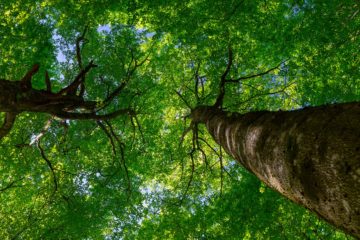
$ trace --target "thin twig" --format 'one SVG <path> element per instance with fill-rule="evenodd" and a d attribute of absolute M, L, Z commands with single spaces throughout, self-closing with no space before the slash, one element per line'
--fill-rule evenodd
<path fill-rule="evenodd" d="M 220 155 L 219 159 L 220 165 L 220 176 L 221 180 L 220 189 L 220 197 L 222 197 L 223 189 L 223 168 L 224 170 L 223 163 L 223 159 L 222 148 L 220 145 L 220 152 L 219 157 Z"/>
<path fill-rule="evenodd" d="M 112 147 L 113 154 L 116 155 L 116 149 L 114 141 L 112 136 L 110 132 L 107 130 L 105 125 L 99 120 L 97 121 L 96 121 L 98 125 L 103 131 L 106 135 L 110 141 L 110 143 Z"/>
<path fill-rule="evenodd" d="M 193 109 L 192 108 L 191 106 L 181 94 L 180 92 L 176 91 L 175 92 L 182 100 L 189 109 Z"/>
<path fill-rule="evenodd" d="M 0 192 L 3 192 L 11 188 L 20 187 L 22 186 L 16 185 L 14 184 L 24 179 L 22 177 L 21 179 L 10 182 L 9 184 L 2 188 L 0 188 Z"/>
<path fill-rule="evenodd" d="M 243 80 L 251 79 L 254 78 L 262 76 L 267 74 L 277 69 L 288 60 L 284 60 L 286 61 L 283 61 L 276 66 L 264 72 L 261 72 L 259 73 L 246 76 L 240 77 L 236 79 L 227 79 L 226 82 L 229 83 L 237 83 Z"/>
<path fill-rule="evenodd" d="M 40 141 L 39 142 L 38 140 L 37 145 L 40 151 L 42 158 L 44 159 L 52 173 L 54 185 L 54 194 L 57 191 L 58 187 L 57 176 L 56 178 L 55 170 L 50 160 L 47 158 L 43 149 L 41 146 Z"/>

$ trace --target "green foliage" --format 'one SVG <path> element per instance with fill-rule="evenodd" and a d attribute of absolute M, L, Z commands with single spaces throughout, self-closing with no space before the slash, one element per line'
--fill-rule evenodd
<path fill-rule="evenodd" d="M 214 103 L 219 90 L 219 83 L 228 61 L 228 46 L 234 51 L 234 62 L 230 74 L 233 79 L 263 72 L 282 63 L 279 68 L 266 75 L 226 86 L 225 105 L 227 109 L 243 113 L 256 110 L 288 110 L 310 105 L 360 100 L 359 39 L 360 20 L 359 3 L 352 1 L 323 1 L 319 0 L 297 1 L 206 1 L 202 0 L 180 1 L 112 1 L 108 0 L 40 1 L 21 0 L 0 2 L 0 79 L 19 80 L 33 63 L 41 63 L 41 69 L 32 81 L 34 88 L 45 89 L 44 72 L 48 69 L 54 90 L 59 90 L 71 81 L 78 72 L 75 48 L 76 38 L 89 26 L 85 43 L 82 47 L 82 58 L 85 64 L 93 60 L 98 66 L 88 74 L 86 81 L 88 99 L 104 99 L 108 91 L 115 89 L 126 77 L 136 58 L 139 62 L 148 58 L 134 73 L 120 96 L 107 108 L 114 109 L 129 106 L 137 112 L 138 121 L 122 116 L 111 121 L 112 128 L 125 146 L 123 160 L 119 144 L 115 144 L 116 156 L 105 132 L 93 121 L 63 121 L 55 118 L 41 141 L 46 155 L 54 167 L 59 187 L 54 191 L 54 177 L 36 145 L 30 143 L 42 130 L 50 116 L 42 114 L 22 113 L 9 135 L 1 141 L 0 149 L 0 239 L 17 239 L 350 239 L 306 210 L 290 202 L 266 187 L 226 156 L 220 163 L 219 149 L 202 128 L 204 141 L 200 143 L 204 152 L 196 152 L 192 160 L 189 155 L 192 148 L 191 133 L 187 134 L 180 145 L 180 139 L 189 122 L 183 122 L 190 110 L 175 92 L 179 92 L 190 105 Z M 199 99 L 194 95 L 195 74 L 201 77 L 203 85 L 199 91 Z"/>

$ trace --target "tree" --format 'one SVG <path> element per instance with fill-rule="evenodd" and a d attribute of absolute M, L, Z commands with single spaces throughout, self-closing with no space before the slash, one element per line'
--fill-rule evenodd
<path fill-rule="evenodd" d="M 1 238 L 94 238 L 166 239 L 207 238 L 225 239 L 282 238 L 307 238 L 344 239 L 345 235 L 336 231 L 307 211 L 283 199 L 223 154 L 225 150 L 264 182 L 294 201 L 303 205 L 352 235 L 358 238 L 358 205 L 359 185 L 356 181 L 359 160 L 356 154 L 358 146 L 359 97 L 358 44 L 358 4 L 352 1 L 325 2 L 321 1 L 216 1 L 211 4 L 199 1 L 127 1 L 116 4 L 112 1 L 68 2 L 22 0 L 12 3 L 1 3 L 1 21 L 0 104 L 2 114 L 0 158 L 1 167 L 0 206 Z M 229 148 L 224 136 L 228 131 L 213 132 L 222 120 L 239 129 L 235 134 L 246 135 L 245 129 L 263 127 L 255 146 L 237 151 Z M 334 172 L 311 161 L 317 157 L 337 169 L 339 180 L 332 185 L 336 196 L 331 203 L 325 203 L 329 191 L 317 190 L 329 185 Z M 277 149 L 283 164 L 283 173 L 271 162 Z M 325 122 L 327 127 L 317 137 L 318 149 L 312 147 L 317 131 Z M 335 217 L 325 208 L 331 205 L 338 214 L 352 219 Z M 256 167 L 248 162 L 265 162 L 269 167 Z M 248 138 L 241 138 L 232 144 L 247 143 Z M 288 185 L 285 175 L 294 177 Z M 288 130 L 297 123 L 301 129 Z M 285 137 L 275 137 L 279 132 Z"/>
<path fill-rule="evenodd" d="M 220 145 L 232 156 L 236 159 L 247 169 L 268 185 L 293 201 L 304 206 L 317 213 L 332 224 L 359 237 L 359 216 L 358 207 L 359 185 L 357 168 L 359 161 L 356 153 L 360 148 L 357 139 L 359 135 L 358 129 L 359 123 L 359 103 L 345 104 L 306 109 L 289 112 L 254 112 L 243 115 L 232 115 L 220 110 L 209 107 L 199 107 L 194 109 L 192 114 L 194 122 L 206 124 L 207 129 L 216 141 Z"/>

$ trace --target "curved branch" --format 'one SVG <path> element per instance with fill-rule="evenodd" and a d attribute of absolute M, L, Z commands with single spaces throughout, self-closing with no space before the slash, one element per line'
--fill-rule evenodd
<path fill-rule="evenodd" d="M 90 63 L 83 69 L 80 72 L 75 78 L 71 84 L 59 91 L 58 95 L 61 95 L 65 93 L 69 95 L 75 95 L 76 91 L 78 87 L 81 83 L 85 76 L 90 70 L 92 68 L 94 68 L 98 66 L 92 62 L 94 61 L 90 61 Z"/>
<path fill-rule="evenodd" d="M 25 89 L 31 89 L 31 82 L 32 76 L 38 72 L 40 65 L 38 64 L 34 64 L 33 66 L 25 75 L 21 80 L 21 86 Z"/>
<path fill-rule="evenodd" d="M 113 154 L 116 155 L 116 148 L 112 135 L 107 129 L 105 125 L 100 121 L 98 119 L 97 124 L 103 131 L 109 139 L 112 147 Z"/>
<path fill-rule="evenodd" d="M 272 68 L 267 70 L 267 71 L 259 73 L 246 76 L 240 77 L 236 79 L 229 79 L 225 81 L 228 83 L 239 83 L 240 81 L 249 79 L 259 77 L 267 74 L 279 68 L 282 64 L 286 62 L 288 60 L 284 61 L 283 61 L 276 66 Z"/>
<path fill-rule="evenodd" d="M 58 183 L 57 178 L 55 172 L 55 170 L 51 162 L 46 156 L 43 148 L 41 147 L 40 142 L 39 140 L 37 143 L 37 145 L 40 151 L 40 153 L 43 159 L 47 164 L 49 168 L 51 171 L 53 177 L 54 189 L 54 194 L 57 191 L 58 187 Z"/>
<path fill-rule="evenodd" d="M 8 134 L 11 130 L 15 122 L 17 114 L 16 113 L 8 112 L 7 112 L 5 116 L 4 122 L 0 129 L 0 140 Z"/>
<path fill-rule="evenodd" d="M 9 183 L 9 184 L 2 188 L 0 188 L 0 192 L 3 192 L 9 189 L 17 187 L 21 187 L 21 185 L 15 185 L 16 182 L 20 182 L 23 178 L 16 180 Z"/>
<path fill-rule="evenodd" d="M 219 94 L 214 105 L 214 107 L 221 107 L 222 105 L 225 93 L 225 88 L 226 78 L 230 71 L 232 65 L 233 59 L 233 53 L 230 45 L 228 48 L 228 63 L 224 73 L 222 74 L 220 82 L 219 90 Z"/>
<path fill-rule="evenodd" d="M 85 40 L 85 36 L 89 26 L 87 25 L 86 25 L 84 30 L 82 34 L 76 39 L 76 55 L 79 67 L 79 68 L 81 71 L 83 67 L 82 64 L 81 52 L 80 43 L 84 41 Z"/>
<path fill-rule="evenodd" d="M 129 64 L 129 68 L 127 70 L 126 77 L 115 90 L 112 91 L 110 95 L 106 97 L 106 98 L 103 102 L 101 107 L 98 110 L 106 108 L 111 102 L 114 98 L 118 96 L 126 86 L 137 69 L 138 68 L 142 66 L 148 59 L 150 55 L 150 53 L 139 63 L 137 62 L 137 58 L 136 60 L 132 51 L 131 52 L 131 56 L 132 54 L 131 60 Z M 130 67 L 134 61 L 135 66 L 131 69 L 130 68 Z"/>
<path fill-rule="evenodd" d="M 181 94 L 180 92 L 176 91 L 174 92 L 178 95 L 188 108 L 193 109 L 191 106 Z"/>
<path fill-rule="evenodd" d="M 124 80 L 108 97 L 104 100 L 102 104 L 103 105 L 102 109 L 103 108 L 109 105 L 110 102 L 117 96 L 118 96 L 125 87 L 127 84 L 126 80 L 125 82 Z"/>
<path fill-rule="evenodd" d="M 79 36 L 76 41 L 76 55 L 80 71 L 83 70 L 83 66 L 82 62 L 81 51 L 80 43 L 83 42 L 83 46 L 86 42 L 85 41 L 85 35 L 88 29 L 88 25 L 86 25 L 84 30 L 82 34 L 82 35 Z M 85 76 L 84 74 L 81 78 L 80 83 L 80 91 L 79 96 L 83 96 L 85 92 Z"/>

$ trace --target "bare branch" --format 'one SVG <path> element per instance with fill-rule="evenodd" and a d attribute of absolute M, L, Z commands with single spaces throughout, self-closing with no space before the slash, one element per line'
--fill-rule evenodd
<path fill-rule="evenodd" d="M 115 90 L 111 92 L 111 94 L 107 96 L 107 98 L 103 101 L 102 106 L 98 110 L 103 109 L 108 106 L 115 97 L 117 97 L 126 86 L 128 83 L 130 79 L 138 67 L 141 67 L 147 60 L 150 55 L 150 52 L 139 64 L 137 61 L 134 56 L 133 51 L 131 51 L 131 58 L 128 69 L 127 70 L 126 77 Z M 135 65 L 131 70 L 130 68 L 133 62 L 135 63 Z"/>
<path fill-rule="evenodd" d="M 2 188 L 0 188 L 0 192 L 3 192 L 9 189 L 17 187 L 21 187 L 18 185 L 16 185 L 14 184 L 22 180 L 24 178 L 21 178 L 21 179 L 10 182 L 9 184 Z"/>
<path fill-rule="evenodd" d="M 11 130 L 15 122 L 17 114 L 16 113 L 8 112 L 7 112 L 4 119 L 4 122 L 0 129 L 0 140 L 8 134 Z"/>
<path fill-rule="evenodd" d="M 182 194 L 183 196 L 180 201 L 180 205 L 182 203 L 190 188 L 191 184 L 192 183 L 195 170 L 195 166 L 194 157 L 195 149 L 194 149 L 190 152 L 191 164 L 191 172 L 190 177 L 185 190 L 183 194 Z"/>
<path fill-rule="evenodd" d="M 287 88 L 296 83 L 294 82 L 292 83 L 291 83 L 279 90 L 271 92 L 265 92 L 254 95 L 245 100 L 241 102 L 236 104 L 237 105 L 241 105 L 250 101 L 256 98 L 268 95 L 270 95 L 284 92 Z"/>
<path fill-rule="evenodd" d="M 135 65 L 134 70 L 136 70 L 136 68 L 141 67 L 148 59 L 151 53 L 151 51 L 149 51 L 149 52 L 145 58 L 141 61 L 140 62 L 139 64 L 137 61 L 137 59 L 135 59 Z M 153 47 L 152 45 L 151 48 Z"/>
<path fill-rule="evenodd" d="M 32 76 L 38 72 L 40 65 L 38 64 L 34 64 L 32 67 L 25 75 L 20 81 L 21 81 L 21 84 L 22 88 L 27 89 L 31 89 L 32 86 L 31 85 Z"/>
<path fill-rule="evenodd" d="M 53 177 L 54 187 L 54 192 L 56 192 L 58 188 L 58 184 L 57 179 L 55 172 L 55 169 L 54 169 L 52 164 L 50 160 L 47 158 L 43 149 L 41 146 L 40 141 L 39 142 L 38 140 L 37 145 L 40 151 L 42 158 L 44 159 L 48 166 L 51 171 Z"/>
<path fill-rule="evenodd" d="M 130 119 L 132 124 L 134 128 L 134 139 L 135 137 L 135 131 L 136 127 L 138 128 L 140 135 L 144 143 L 145 141 L 144 134 L 143 134 L 141 126 L 139 121 L 136 115 L 133 116 L 132 115 Z M 135 119 L 135 123 L 134 121 L 133 119 Z"/>
<path fill-rule="evenodd" d="M 206 144 L 218 157 L 220 157 L 219 153 L 204 139 L 200 137 L 198 137 L 198 139 Z"/>
<path fill-rule="evenodd" d="M 224 171 L 223 162 L 223 157 L 222 148 L 220 145 L 219 163 L 220 161 L 220 176 L 221 180 L 220 187 L 220 197 L 222 197 L 223 189 L 223 169 Z"/>
<path fill-rule="evenodd" d="M 184 139 L 188 132 L 189 133 L 193 128 L 193 123 L 191 123 L 189 127 L 184 130 L 181 137 L 180 136 L 179 146 L 181 146 L 184 140 Z"/>
<path fill-rule="evenodd" d="M 142 136 L 143 141 L 145 142 L 145 138 L 143 133 L 141 125 L 138 119 L 137 115 L 134 115 L 135 120 L 137 124 L 138 128 L 139 131 L 141 136 Z"/>
<path fill-rule="evenodd" d="M 124 167 L 125 175 L 127 182 L 127 190 L 129 194 L 129 198 L 130 197 L 131 191 L 131 182 L 130 180 L 128 168 L 127 168 L 125 159 L 124 150 L 124 145 L 114 131 L 113 127 L 112 126 L 109 121 L 105 120 L 104 121 L 107 126 L 104 125 L 101 121 L 97 121 L 98 125 L 102 128 L 110 140 L 112 145 L 114 154 L 116 154 L 115 147 L 116 149 L 115 144 L 114 140 L 115 140 L 119 147 L 120 153 L 120 166 Z M 116 173 L 115 171 L 114 175 Z"/>
<path fill-rule="evenodd" d="M 76 40 L 76 55 L 80 71 L 81 69 L 82 71 L 83 66 L 82 65 L 81 50 L 80 46 L 81 42 L 83 42 L 85 40 L 85 36 L 88 29 L 88 25 L 86 25 L 82 34 L 82 35 L 79 36 Z"/>
<path fill-rule="evenodd" d="M 191 105 L 187 102 L 185 98 L 182 96 L 180 92 L 176 91 L 175 92 L 182 100 L 188 108 L 192 109 Z"/>
<path fill-rule="evenodd" d="M 195 97 L 197 101 L 197 103 L 199 103 L 199 99 L 200 99 L 198 91 L 199 85 L 199 70 L 201 63 L 199 62 L 194 75 L 195 79 Z"/>
<path fill-rule="evenodd" d="M 54 115 L 60 118 L 66 119 L 79 120 L 89 120 L 87 119 L 96 120 L 107 120 L 115 118 L 121 115 L 126 115 L 131 116 L 135 115 L 135 112 L 131 109 L 127 108 L 125 109 L 121 109 L 108 114 L 100 115 L 95 114 L 97 113 L 84 113 L 68 112 L 62 111 L 59 113 L 54 113 Z"/>
<path fill-rule="evenodd" d="M 103 101 L 101 109 L 102 109 L 110 104 L 111 101 L 117 96 L 118 96 L 125 87 L 128 84 L 126 83 L 128 82 L 124 81 L 113 91 L 112 92 L 104 101 Z"/>
<path fill-rule="evenodd" d="M 46 91 L 50 93 L 52 92 L 51 85 L 50 77 L 49 76 L 48 71 L 45 71 L 45 79 L 46 87 Z"/>
<path fill-rule="evenodd" d="M 86 25 L 84 30 L 82 34 L 82 35 L 79 36 L 76 41 L 76 55 L 78 63 L 78 64 L 80 71 L 83 70 L 83 67 L 81 53 L 80 43 L 85 41 L 85 35 L 88 29 L 88 25 Z M 80 87 L 79 96 L 83 96 L 85 92 L 85 76 L 84 74 L 81 78 L 80 83 Z"/>
<path fill-rule="evenodd" d="M 59 91 L 58 95 L 61 95 L 65 93 L 68 95 L 76 95 L 76 92 L 79 86 L 84 79 L 85 75 L 89 72 L 91 68 L 94 68 L 98 66 L 94 64 L 93 61 L 89 61 L 91 62 L 83 69 L 80 72 L 75 78 L 71 84 Z"/>
<path fill-rule="evenodd" d="M 233 53 L 230 45 L 228 48 L 228 61 L 227 66 L 224 73 L 222 75 L 220 80 L 219 93 L 219 94 L 214 105 L 214 107 L 221 107 L 222 105 L 225 93 L 225 88 L 226 78 L 230 71 L 232 65 L 233 59 Z"/>
<path fill-rule="evenodd" d="M 287 61 L 288 60 L 284 61 L 283 61 L 276 66 L 272 68 L 267 70 L 267 71 L 259 73 L 246 76 L 240 77 L 236 79 L 229 79 L 225 81 L 228 83 L 237 83 L 243 80 L 245 80 L 250 79 L 262 76 L 267 74 L 279 68 L 283 63 Z"/>
<path fill-rule="evenodd" d="M 121 161 L 122 166 L 124 167 L 126 179 L 127 181 L 127 190 L 129 194 L 128 197 L 129 198 L 131 194 L 131 183 L 128 169 L 126 163 L 124 148 L 124 145 L 119 138 L 115 133 L 113 128 L 111 124 L 107 121 L 105 121 L 110 130 L 110 132 L 118 144 L 119 145 Z"/>
<path fill-rule="evenodd" d="M 191 172 L 189 180 L 185 189 L 185 190 L 182 195 L 183 195 L 180 201 L 180 205 L 182 203 L 190 188 L 191 184 L 193 180 L 195 169 L 195 164 L 194 155 L 196 151 L 196 147 L 197 129 L 197 124 L 194 123 L 193 127 L 192 128 L 193 133 L 192 140 L 192 148 L 189 154 L 191 159 Z"/>
<path fill-rule="evenodd" d="M 197 150 L 202 154 L 204 161 L 206 167 L 207 167 L 209 166 L 206 153 L 205 152 L 202 148 L 199 141 L 198 140 L 197 138 L 196 140 Z M 210 170 L 211 172 L 211 169 Z"/>
<path fill-rule="evenodd" d="M 116 140 L 121 147 L 124 148 L 124 143 L 122 143 L 118 136 L 118 134 L 117 136 L 112 126 L 108 120 L 103 121 L 106 123 L 109 128 L 111 134 Z"/>
<path fill-rule="evenodd" d="M 113 154 L 116 155 L 116 148 L 113 138 L 111 134 L 107 129 L 105 125 L 100 121 L 97 121 L 98 126 L 102 129 L 109 139 L 112 147 Z"/>

